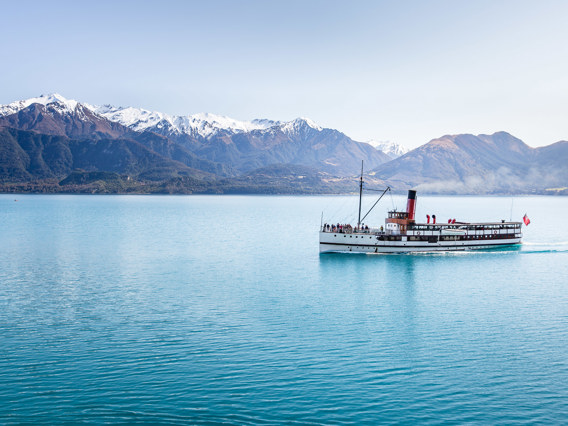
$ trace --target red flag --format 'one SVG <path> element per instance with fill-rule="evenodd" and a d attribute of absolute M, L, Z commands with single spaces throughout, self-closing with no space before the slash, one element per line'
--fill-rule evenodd
<path fill-rule="evenodd" d="M 527 215 L 526 213 L 523 218 L 523 220 L 524 224 L 528 226 L 530 224 L 530 220 Z"/>

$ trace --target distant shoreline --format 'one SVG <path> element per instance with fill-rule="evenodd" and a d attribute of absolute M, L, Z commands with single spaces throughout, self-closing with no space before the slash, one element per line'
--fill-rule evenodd
<path fill-rule="evenodd" d="M 0 191 L 0 195 L 80 195 L 84 196 L 95 195 L 130 195 L 137 196 L 152 195 L 169 196 L 173 195 L 178 196 L 199 196 L 203 195 L 212 196 L 232 196 L 237 195 L 260 196 L 352 196 L 359 195 L 355 192 L 280 192 L 276 191 L 258 192 L 248 191 L 220 192 L 138 192 L 134 191 L 130 192 L 101 192 L 71 191 Z M 538 196 L 557 197 L 568 196 L 568 189 L 561 191 L 546 191 L 527 193 L 447 193 L 421 192 L 421 196 L 442 196 L 473 197 L 479 196 L 488 197 L 517 197 Z M 392 190 L 393 195 L 405 195 L 406 190 Z"/>

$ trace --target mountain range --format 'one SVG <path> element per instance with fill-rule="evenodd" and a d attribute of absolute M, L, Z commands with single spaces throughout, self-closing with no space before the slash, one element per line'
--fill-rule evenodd
<path fill-rule="evenodd" d="M 372 170 L 370 174 L 396 188 L 415 188 L 422 192 L 437 193 L 473 194 L 482 193 L 543 193 L 565 192 L 568 185 L 568 142 L 562 141 L 541 148 L 531 148 L 519 139 L 505 132 L 497 132 L 491 135 L 447 135 L 432 141 Z"/>
<path fill-rule="evenodd" d="M 287 122 L 264 119 L 242 121 L 212 114 L 174 116 L 133 107 L 96 106 L 67 99 L 55 93 L 0 106 L 0 191 L 72 192 L 211 193 L 321 193 L 348 192 L 355 189 L 353 176 L 360 170 L 362 159 L 369 173 L 366 180 L 375 185 L 388 185 L 397 191 L 415 187 L 425 193 L 565 193 L 568 186 L 568 142 L 560 142 L 543 148 L 531 148 L 505 131 L 489 135 L 450 135 L 439 138 L 411 151 L 390 142 L 357 142 L 338 130 L 323 128 L 306 117 Z"/>

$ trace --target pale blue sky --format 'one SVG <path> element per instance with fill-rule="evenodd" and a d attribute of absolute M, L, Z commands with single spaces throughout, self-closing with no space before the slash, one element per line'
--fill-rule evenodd
<path fill-rule="evenodd" d="M 568 2 L 564 1 L 348 1 L 92 1 L 0 1 L 2 20 L 0 27 L 0 104 L 53 92 L 87 103 L 137 106 L 172 114 L 215 113 L 239 119 L 268 118 L 286 121 L 303 115 L 326 127 L 337 128 L 357 140 L 392 140 L 413 148 L 447 133 L 490 133 L 500 130 L 508 131 L 534 147 L 568 139 Z"/>

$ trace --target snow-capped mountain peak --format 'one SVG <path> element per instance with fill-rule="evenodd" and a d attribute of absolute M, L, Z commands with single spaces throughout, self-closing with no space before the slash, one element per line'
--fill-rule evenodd
<path fill-rule="evenodd" d="M 151 130 L 167 135 L 178 135 L 185 134 L 209 138 L 217 134 L 221 131 L 226 131 L 230 133 L 238 133 L 261 129 L 265 129 L 279 123 L 269 120 L 241 121 L 225 116 L 208 113 L 200 113 L 189 115 L 178 116 L 132 107 L 115 107 L 108 105 L 102 106 L 88 106 L 92 111 L 112 121 L 119 123 L 137 131 Z"/>
<path fill-rule="evenodd" d="M 302 134 L 311 130 L 321 131 L 323 128 L 310 119 L 304 117 L 300 117 L 291 121 L 283 123 L 280 125 L 282 132 L 290 136 L 293 135 L 298 135 Z"/>
<path fill-rule="evenodd" d="M 409 149 L 395 142 L 389 141 L 382 141 L 370 140 L 365 142 L 374 147 L 374 148 L 383 152 L 393 159 L 397 158 L 409 152 Z"/>
<path fill-rule="evenodd" d="M 173 126 L 173 122 L 172 118 L 165 114 L 151 111 L 140 108 L 126 107 L 116 107 L 109 105 L 98 106 L 86 105 L 92 111 L 104 117 L 110 121 L 117 122 L 134 130 L 141 131 L 145 130 L 151 127 L 158 126 L 160 122 L 165 122 Z"/>
<path fill-rule="evenodd" d="M 74 100 L 67 99 L 58 93 L 54 93 L 52 94 L 44 95 L 20 101 L 16 101 L 9 104 L 0 106 L 0 116 L 10 115 L 19 111 L 33 104 L 40 104 L 46 106 L 50 105 L 52 106 L 56 105 L 61 110 L 68 112 L 72 112 L 77 108 L 78 102 Z"/>
<path fill-rule="evenodd" d="M 267 129 L 272 127 L 281 125 L 282 123 L 281 121 L 277 121 L 268 119 L 253 119 L 251 122 L 253 125 L 258 126 L 263 129 Z"/>
<path fill-rule="evenodd" d="M 288 123 L 286 123 L 286 126 L 291 126 L 295 127 L 302 126 L 307 126 L 319 131 L 321 131 L 323 128 L 310 119 L 305 117 L 300 117 Z"/>
<path fill-rule="evenodd" d="M 234 119 L 226 116 L 222 116 L 209 113 L 200 113 L 192 115 L 186 117 L 194 123 L 199 126 L 203 122 L 209 123 L 212 129 L 219 130 L 227 130 L 236 133 L 245 132 L 249 132 L 253 130 L 265 129 L 265 128 L 270 127 L 271 121 L 269 120 L 263 120 L 243 121 Z"/>

